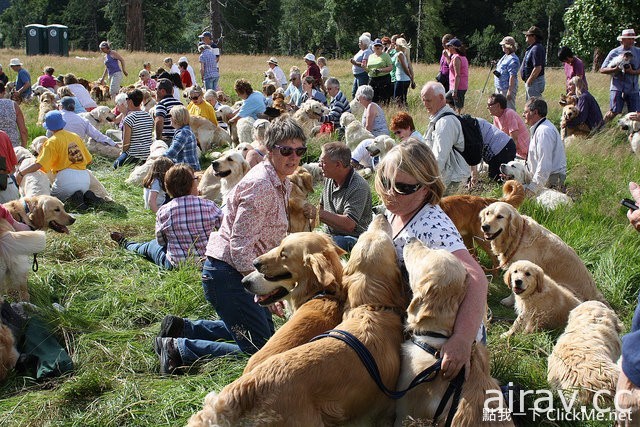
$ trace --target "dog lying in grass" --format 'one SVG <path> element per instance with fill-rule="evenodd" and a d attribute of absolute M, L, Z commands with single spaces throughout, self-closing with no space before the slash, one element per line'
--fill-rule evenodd
<path fill-rule="evenodd" d="M 535 197 L 536 202 L 545 208 L 550 210 L 554 210 L 563 205 L 570 205 L 574 202 L 568 195 L 556 190 L 547 188 L 542 188 Z M 514 160 L 500 166 L 500 173 L 507 179 L 513 179 L 523 184 L 531 184 L 532 174 L 527 170 L 526 165 L 520 161 Z"/>
<path fill-rule="evenodd" d="M 629 132 L 628 138 L 632 152 L 636 154 L 636 156 L 640 157 L 640 121 L 631 119 L 631 116 L 637 113 L 629 113 L 619 119 L 618 125 L 621 129 Z"/>

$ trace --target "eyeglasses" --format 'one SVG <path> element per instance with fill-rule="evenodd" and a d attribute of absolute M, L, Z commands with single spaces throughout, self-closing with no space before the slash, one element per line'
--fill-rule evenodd
<path fill-rule="evenodd" d="M 402 130 L 395 130 L 392 132 L 396 135 L 400 135 L 402 132 Z"/>
<path fill-rule="evenodd" d="M 388 192 L 393 191 L 393 193 L 400 195 L 409 195 L 414 193 L 419 190 L 423 185 L 419 183 L 415 184 L 410 184 L 398 182 L 395 182 L 394 187 L 395 188 L 391 188 L 391 183 L 386 177 L 381 179 L 384 190 Z"/>
<path fill-rule="evenodd" d="M 287 146 L 274 145 L 274 148 L 277 148 L 282 156 L 287 157 L 291 156 L 295 151 L 296 156 L 301 157 L 307 152 L 307 147 L 299 147 L 294 149 L 293 147 Z"/>
<path fill-rule="evenodd" d="M 489 108 L 495 105 L 497 103 L 489 103 L 488 105 L 487 103 L 487 108 Z"/>
<path fill-rule="evenodd" d="M 190 99 L 192 100 L 196 100 L 200 98 L 200 95 L 196 96 L 191 96 Z"/>

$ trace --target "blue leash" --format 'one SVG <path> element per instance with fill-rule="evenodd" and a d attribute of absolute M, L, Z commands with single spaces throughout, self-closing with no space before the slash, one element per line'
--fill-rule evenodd
<path fill-rule="evenodd" d="M 344 342 L 354 350 L 374 381 L 385 395 L 393 399 L 399 399 L 405 395 L 408 391 L 420 384 L 434 380 L 441 369 L 442 358 L 438 357 L 435 363 L 421 372 L 414 378 L 406 389 L 398 391 L 389 390 L 382 381 L 378 367 L 370 351 L 353 335 L 346 331 L 334 329 L 332 329 L 311 339 L 310 342 L 327 337 L 334 338 Z M 448 414 L 445 426 L 450 427 L 454 415 L 457 410 L 462 390 L 462 386 L 464 382 L 464 366 L 453 381 L 451 381 L 438 407 L 434 416 L 434 423 L 441 415 L 449 399 L 453 396 L 452 405 Z M 438 351 L 426 343 L 417 342 L 412 336 L 412 342 L 429 353 L 437 357 Z"/>

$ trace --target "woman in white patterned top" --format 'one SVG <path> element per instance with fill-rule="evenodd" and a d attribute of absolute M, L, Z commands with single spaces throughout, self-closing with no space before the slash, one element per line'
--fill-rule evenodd
<path fill-rule="evenodd" d="M 481 323 L 485 313 L 488 283 L 482 268 L 467 250 L 455 226 L 438 205 L 446 187 L 440 177 L 436 160 L 428 146 L 411 138 L 407 141 L 393 148 L 381 161 L 378 167 L 374 187 L 387 208 L 387 217 L 392 227 L 393 237 L 401 264 L 403 264 L 402 250 L 409 238 L 416 237 L 430 248 L 448 250 L 461 261 L 467 271 L 467 292 L 457 316 L 453 334 L 442 347 L 443 360 L 442 365 L 443 376 L 453 379 L 464 365 L 468 373 L 472 345 L 475 340 L 483 340 L 485 334 Z"/>

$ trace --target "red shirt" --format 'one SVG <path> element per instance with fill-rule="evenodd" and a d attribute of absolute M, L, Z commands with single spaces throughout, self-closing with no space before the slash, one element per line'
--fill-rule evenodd
<path fill-rule="evenodd" d="M 307 69 L 304 73 L 302 77 L 310 76 L 314 78 L 316 83 L 315 84 L 316 87 L 321 85 L 323 80 L 319 66 L 314 62 L 310 62 Z"/>
<path fill-rule="evenodd" d="M 17 163 L 17 158 L 12 145 L 11 141 L 6 132 L 0 130 L 0 155 L 6 159 L 7 170 L 12 174 Z"/>
<path fill-rule="evenodd" d="M 180 73 L 180 77 L 184 88 L 190 87 L 194 84 L 192 82 L 190 73 L 186 70 L 182 70 Z"/>

